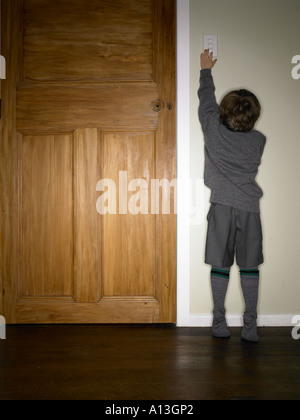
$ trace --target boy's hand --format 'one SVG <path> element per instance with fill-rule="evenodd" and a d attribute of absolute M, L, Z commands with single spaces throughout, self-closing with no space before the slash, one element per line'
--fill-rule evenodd
<path fill-rule="evenodd" d="M 209 51 L 208 49 L 203 51 L 205 52 L 201 54 L 201 69 L 211 69 L 214 67 L 218 60 L 217 59 L 213 60 L 213 53 L 209 53 Z"/>

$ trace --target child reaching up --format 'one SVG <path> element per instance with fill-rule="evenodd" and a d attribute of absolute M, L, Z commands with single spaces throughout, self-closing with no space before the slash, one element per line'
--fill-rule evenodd
<path fill-rule="evenodd" d="M 216 338 L 229 338 L 230 334 L 226 321 L 225 301 L 231 269 L 235 257 L 240 270 L 242 288 L 246 307 L 244 315 L 244 326 L 242 332 L 242 339 L 251 342 L 258 342 L 259 338 L 257 332 L 257 308 L 260 276 L 259 267 L 263 262 L 262 231 L 260 213 L 260 202 L 263 192 L 256 182 L 256 178 L 266 142 L 266 137 L 254 128 L 261 112 L 260 103 L 254 94 L 244 89 L 232 91 L 226 95 L 219 106 L 215 97 L 215 87 L 211 71 L 217 62 L 206 49 L 201 56 L 201 71 L 199 97 L 200 101 L 199 116 L 204 135 L 205 145 L 205 185 L 211 189 L 211 206 L 208 216 L 208 227 L 205 262 L 212 266 L 211 273 L 211 283 L 214 303 L 212 335 Z"/>

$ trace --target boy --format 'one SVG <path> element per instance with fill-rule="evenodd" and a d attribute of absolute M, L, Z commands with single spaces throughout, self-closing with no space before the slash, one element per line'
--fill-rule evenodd
<path fill-rule="evenodd" d="M 242 332 L 242 340 L 257 343 L 259 339 L 257 332 L 257 309 L 259 285 L 259 266 L 264 262 L 262 247 L 262 231 L 260 215 L 260 202 L 263 192 L 255 181 L 261 161 L 266 142 L 266 136 L 253 129 L 260 115 L 261 109 L 258 99 L 252 93 L 246 90 L 233 91 L 226 95 L 219 107 L 216 101 L 212 70 L 216 63 L 209 51 L 205 50 L 201 57 L 201 72 L 199 96 L 200 101 L 199 116 L 205 138 L 205 184 L 212 190 L 210 211 L 208 217 L 208 230 L 206 248 L 206 263 L 212 266 L 211 275 L 211 282 L 214 304 L 212 333 L 215 338 L 230 338 L 230 333 L 227 326 L 224 307 L 230 274 L 230 270 L 234 262 L 235 254 L 237 263 L 240 268 L 241 281 L 246 307 L 244 317 L 244 326 Z"/>

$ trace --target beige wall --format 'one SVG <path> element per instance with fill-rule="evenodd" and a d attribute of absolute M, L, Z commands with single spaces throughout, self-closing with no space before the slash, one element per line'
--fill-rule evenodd
<path fill-rule="evenodd" d="M 217 99 L 220 100 L 224 93 L 234 88 L 245 87 L 255 92 L 263 105 L 263 113 L 257 127 L 267 136 L 268 140 L 258 180 L 265 194 L 261 204 L 264 234 L 265 263 L 261 268 L 261 289 L 259 308 L 260 314 L 300 314 L 300 112 L 300 80 L 292 79 L 292 58 L 296 55 L 300 55 L 300 0 L 190 0 L 191 58 L 191 174 L 192 180 L 203 179 L 203 165 L 204 161 L 203 138 L 197 115 L 198 102 L 197 93 L 199 78 L 199 56 L 202 49 L 202 34 L 219 34 L 219 61 L 214 71 Z M 204 248 L 206 232 L 206 221 L 199 225 L 191 227 L 191 314 L 207 314 L 211 312 L 212 306 L 209 278 L 209 267 L 204 264 Z M 227 301 L 228 314 L 242 314 L 243 307 L 237 268 L 232 269 L 231 281 Z M 209 205 L 207 189 L 205 201 L 206 211 Z"/>

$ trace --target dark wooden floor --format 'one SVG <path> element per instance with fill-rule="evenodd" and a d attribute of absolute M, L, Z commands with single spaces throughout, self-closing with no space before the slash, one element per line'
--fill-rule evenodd
<path fill-rule="evenodd" d="M 240 329 L 233 329 L 231 341 L 221 341 L 211 338 L 209 329 L 184 329 L 156 326 L 7 326 L 7 340 L 0 340 L 0 400 L 176 400 L 207 400 L 218 399 L 225 400 L 256 399 L 260 400 L 285 399 L 300 399 L 300 341 L 292 340 L 290 328 L 268 329 L 260 329 L 261 342 L 257 345 L 242 344 L 240 340 Z"/>

